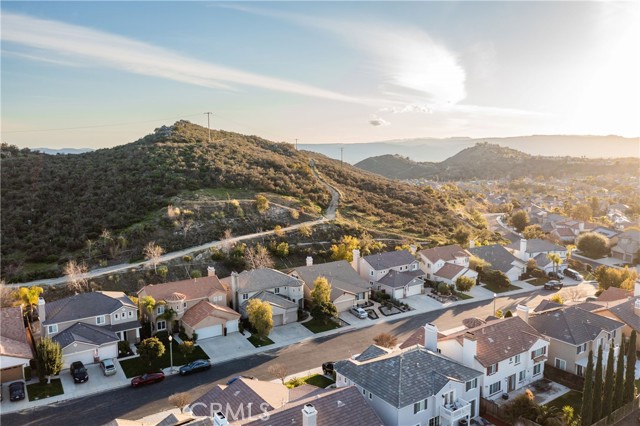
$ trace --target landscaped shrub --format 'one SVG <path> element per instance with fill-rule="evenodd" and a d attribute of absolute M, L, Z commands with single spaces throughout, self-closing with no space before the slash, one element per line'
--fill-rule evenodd
<path fill-rule="evenodd" d="M 164 342 L 167 342 L 168 340 L 168 332 L 166 331 L 159 331 L 153 336 Z"/>
<path fill-rule="evenodd" d="M 447 283 L 441 282 L 439 283 L 438 284 L 437 289 L 438 293 L 443 295 L 447 295 L 451 294 L 451 290 L 449 285 Z"/>

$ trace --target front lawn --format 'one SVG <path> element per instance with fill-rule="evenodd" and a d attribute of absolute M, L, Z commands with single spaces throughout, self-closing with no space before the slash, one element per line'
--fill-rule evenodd
<path fill-rule="evenodd" d="M 50 384 L 45 383 L 43 384 L 39 383 L 27 384 L 27 390 L 29 401 L 33 401 L 60 395 L 64 393 L 61 381 L 60 379 L 52 379 Z"/>
<path fill-rule="evenodd" d="M 472 299 L 474 297 L 469 294 L 462 292 L 457 291 L 453 294 L 460 300 Z"/>
<path fill-rule="evenodd" d="M 550 279 L 546 277 L 539 277 L 529 280 L 525 281 L 528 283 L 535 286 L 541 286 L 548 282 Z"/>
<path fill-rule="evenodd" d="M 580 413 L 582 405 L 582 392 L 574 390 L 570 390 L 569 392 L 553 400 L 546 404 L 548 406 L 552 406 L 557 407 L 561 412 L 563 407 L 568 405 L 573 407 L 575 413 Z"/>
<path fill-rule="evenodd" d="M 511 284 L 508 288 L 505 289 L 494 284 L 483 284 L 484 288 L 494 293 L 502 293 L 520 289 L 522 288 Z"/>
<path fill-rule="evenodd" d="M 129 359 L 119 362 L 127 378 L 135 377 L 149 371 L 156 371 L 160 369 L 171 367 L 170 356 L 170 352 L 168 342 L 163 342 L 165 345 L 165 352 L 163 356 L 151 362 L 151 365 L 145 365 L 139 357 Z M 175 340 L 172 342 L 173 348 L 173 367 L 184 365 L 198 359 L 209 359 L 209 356 L 198 346 L 194 346 L 194 351 L 190 354 L 185 356 L 180 350 L 180 346 Z"/>
<path fill-rule="evenodd" d="M 306 384 L 312 385 L 323 389 L 330 385 L 334 384 L 335 382 L 334 380 L 330 379 L 323 375 L 319 374 L 315 374 L 313 375 L 301 378 L 296 378 L 292 379 L 284 384 L 289 388 L 294 388 Z"/>
<path fill-rule="evenodd" d="M 272 340 L 265 336 L 266 337 L 261 337 L 256 334 L 252 334 L 247 340 L 255 346 L 253 347 L 261 347 L 270 345 L 274 343 Z"/>
<path fill-rule="evenodd" d="M 302 325 L 314 333 L 320 333 L 326 331 L 332 330 L 341 327 L 337 322 L 331 320 L 327 321 L 327 325 L 323 323 L 322 319 L 314 318 L 306 322 L 302 323 Z"/>

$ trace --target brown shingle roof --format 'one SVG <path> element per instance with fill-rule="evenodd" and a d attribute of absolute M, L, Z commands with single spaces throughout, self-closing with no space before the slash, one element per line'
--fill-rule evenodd
<path fill-rule="evenodd" d="M 468 257 L 469 255 L 461 246 L 457 245 L 447 245 L 419 251 L 418 253 L 422 255 L 433 262 L 437 262 L 440 258 L 441 259 L 447 262 L 450 261 L 454 261 L 458 257 Z"/>
<path fill-rule="evenodd" d="M 18 307 L 2 308 L 0 316 L 0 355 L 12 356 L 22 358 L 31 359 L 33 355 L 31 348 L 27 341 L 26 331 L 23 320 L 22 309 L 19 305 Z"/>
<path fill-rule="evenodd" d="M 630 297 L 633 296 L 633 292 L 631 291 L 616 287 L 610 287 L 605 290 L 598 296 L 597 301 L 602 302 L 608 302 L 621 300 L 625 300 Z"/>
<path fill-rule="evenodd" d="M 157 301 L 164 300 L 172 300 L 173 294 L 178 293 L 185 295 L 186 300 L 194 300 L 207 298 L 215 293 L 224 293 L 226 296 L 226 291 L 217 276 L 208 276 L 205 277 L 154 285 L 148 285 L 142 288 L 138 294 L 143 292 L 152 297 Z"/>
<path fill-rule="evenodd" d="M 227 307 L 213 304 L 206 300 L 203 300 L 192 307 L 188 309 L 182 318 L 183 322 L 192 327 L 196 326 L 206 318 L 211 316 L 225 320 L 231 320 L 240 318 L 240 314 Z"/>
<path fill-rule="evenodd" d="M 460 273 L 467 268 L 456 264 L 451 263 L 447 263 L 433 275 L 451 280 Z"/>

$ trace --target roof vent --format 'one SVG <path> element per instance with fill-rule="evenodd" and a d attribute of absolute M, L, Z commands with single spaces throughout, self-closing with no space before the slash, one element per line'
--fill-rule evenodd
<path fill-rule="evenodd" d="M 345 404 L 340 400 L 338 400 L 337 403 L 338 408 L 344 407 L 347 404 Z"/>

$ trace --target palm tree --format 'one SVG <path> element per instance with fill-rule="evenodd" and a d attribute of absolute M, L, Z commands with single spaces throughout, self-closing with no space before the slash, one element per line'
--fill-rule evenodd
<path fill-rule="evenodd" d="M 21 287 L 18 292 L 17 296 L 20 303 L 23 303 L 28 306 L 28 313 L 26 310 L 24 314 L 29 314 L 29 316 L 32 316 L 34 312 L 34 305 L 37 305 L 40 296 L 43 292 L 43 288 L 36 286 L 29 287 Z"/>
<path fill-rule="evenodd" d="M 152 314 L 154 309 L 156 305 L 156 302 L 154 298 L 150 296 L 146 296 L 141 299 L 139 299 L 139 303 L 141 308 L 144 308 L 140 311 L 146 312 L 148 315 Z"/>
<path fill-rule="evenodd" d="M 554 273 L 557 273 L 557 269 L 559 265 L 561 265 L 563 261 L 559 254 L 554 253 L 550 253 L 546 255 L 547 259 L 553 262 L 554 268 Z"/>

